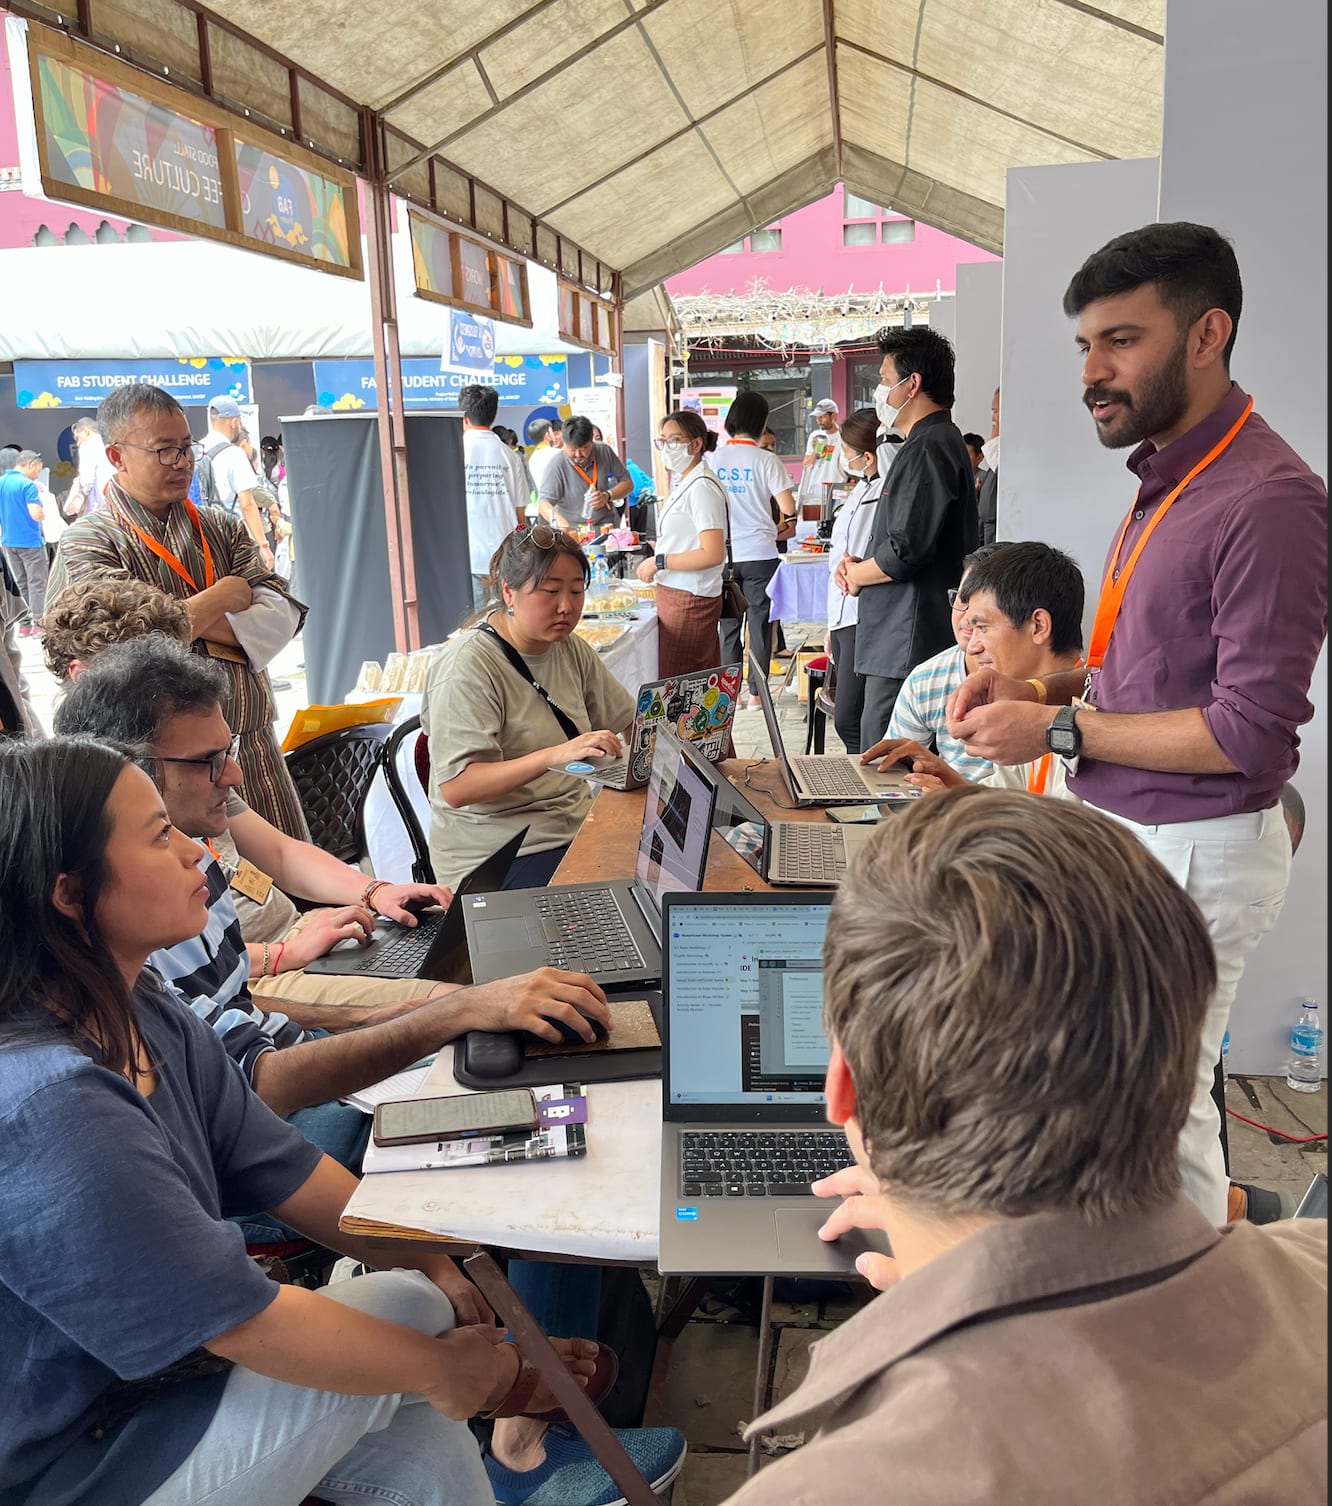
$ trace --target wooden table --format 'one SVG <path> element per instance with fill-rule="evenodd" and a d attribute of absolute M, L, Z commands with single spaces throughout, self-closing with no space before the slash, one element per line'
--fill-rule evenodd
<path fill-rule="evenodd" d="M 596 882 L 633 876 L 647 794 L 645 787 L 631 791 L 601 790 L 587 818 L 552 879 L 553 884 Z M 731 759 L 721 761 L 716 767 L 768 820 L 828 821 L 825 811 L 818 808 L 786 808 L 784 790 L 780 799 L 774 793 L 783 789 L 777 764 L 770 760 Z M 775 888 L 760 877 L 738 852 L 713 834 L 703 886 L 705 892 L 766 892 Z M 750 770 L 750 784 L 745 783 L 745 771 Z"/>

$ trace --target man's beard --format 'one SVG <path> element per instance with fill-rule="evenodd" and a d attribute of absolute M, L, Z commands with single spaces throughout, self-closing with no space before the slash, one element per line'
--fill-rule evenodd
<path fill-rule="evenodd" d="M 1096 402 L 1113 402 L 1121 405 L 1121 411 L 1112 424 L 1095 424 L 1097 435 L 1103 447 L 1114 449 L 1134 446 L 1153 435 L 1167 431 L 1176 426 L 1186 411 L 1188 402 L 1186 358 L 1187 336 L 1181 336 L 1174 350 L 1158 370 L 1145 379 L 1136 402 L 1127 392 L 1099 387 L 1087 389 L 1083 401 L 1090 411 Z"/>

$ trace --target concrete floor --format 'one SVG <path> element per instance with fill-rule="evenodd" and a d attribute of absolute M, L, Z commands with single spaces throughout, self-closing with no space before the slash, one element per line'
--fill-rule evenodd
<path fill-rule="evenodd" d="M 757 1282 L 737 1295 L 741 1308 L 728 1304 L 721 1286 L 677 1341 L 672 1358 L 663 1420 L 682 1429 L 691 1446 L 686 1468 L 673 1487 L 672 1506 L 717 1506 L 747 1479 L 748 1453 L 739 1432 L 752 1415 L 758 1340 L 756 1317 L 742 1309 L 757 1306 Z M 806 1374 L 809 1348 L 823 1334 L 854 1313 L 860 1304 L 847 1289 L 806 1287 L 808 1301 L 774 1303 L 774 1336 L 766 1390 L 772 1401 L 788 1395 Z M 1327 1173 L 1327 1141 L 1305 1146 L 1281 1140 L 1230 1117 L 1231 1177 L 1280 1192 L 1288 1209 L 1293 1209 L 1317 1172 Z M 1296 1137 L 1327 1132 L 1327 1084 L 1316 1094 L 1295 1094 L 1278 1078 L 1236 1077 L 1228 1083 L 1227 1102 L 1233 1111 Z M 278 731 L 284 732 L 296 710 L 306 704 L 301 644 L 298 639 L 274 662 L 273 676 L 290 681 L 290 689 L 277 691 Z M 38 715 L 48 729 L 57 687 L 41 663 L 39 642 L 23 639 L 24 661 Z M 738 757 L 765 758 L 771 754 L 760 710 L 738 712 L 733 736 Z M 806 705 L 797 699 L 794 682 L 776 703 L 790 753 L 804 751 Z M 842 752 L 842 746 L 828 723 L 826 752 Z M 821 629 L 810 626 L 808 648 L 821 643 Z M 766 1462 L 785 1449 L 765 1455 Z"/>

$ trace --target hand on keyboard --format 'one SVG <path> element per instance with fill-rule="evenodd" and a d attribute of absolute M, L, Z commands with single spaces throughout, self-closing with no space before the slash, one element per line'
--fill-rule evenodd
<path fill-rule="evenodd" d="M 330 952 L 338 943 L 350 940 L 361 946 L 367 945 L 374 933 L 374 917 L 361 905 L 313 911 L 302 927 L 286 941 L 281 957 L 281 972 L 303 968 L 307 963 Z"/>
<path fill-rule="evenodd" d="M 452 900 L 452 891 L 444 886 L 420 884 L 383 884 L 374 890 L 371 901 L 375 911 L 382 917 L 410 927 L 415 926 L 417 914 L 423 910 L 435 907 L 447 909 Z"/>

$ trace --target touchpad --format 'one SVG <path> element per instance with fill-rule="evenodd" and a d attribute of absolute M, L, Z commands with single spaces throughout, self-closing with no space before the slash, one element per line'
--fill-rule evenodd
<path fill-rule="evenodd" d="M 859 1255 L 870 1251 L 886 1255 L 891 1253 L 887 1236 L 880 1231 L 851 1230 L 835 1241 L 828 1242 L 819 1238 L 818 1231 L 837 1204 L 830 1200 L 822 1206 L 783 1208 L 774 1211 L 780 1266 L 788 1272 L 804 1274 L 835 1273 L 840 1274 L 855 1273 L 854 1264 Z"/>
<path fill-rule="evenodd" d="M 485 955 L 505 951 L 526 951 L 531 945 L 527 924 L 522 915 L 489 919 L 473 920 L 473 938 L 477 950 Z"/>

